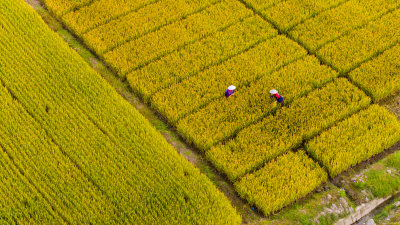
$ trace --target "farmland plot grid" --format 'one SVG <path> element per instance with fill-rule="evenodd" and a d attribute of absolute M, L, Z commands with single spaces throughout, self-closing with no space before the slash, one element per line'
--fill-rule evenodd
<path fill-rule="evenodd" d="M 113 216 L 114 212 L 102 212 L 93 207 L 91 212 L 79 211 L 76 207 L 83 207 L 83 204 L 69 204 L 70 210 L 77 210 L 78 214 L 63 210 L 73 221 L 117 223 L 133 221 L 140 223 L 162 223 L 174 221 L 176 223 L 202 223 L 239 224 L 241 219 L 222 194 L 218 192 L 208 179 L 176 153 L 143 118 L 110 87 L 74 52 L 41 21 L 38 16 L 21 0 L 14 4 L 4 3 L 0 5 L 2 11 L 0 41 L 2 49 L 0 60 L 2 81 L 18 101 L 35 119 L 31 124 L 39 124 L 55 142 L 95 181 L 119 207 L 117 211 L 121 215 L 108 220 L 101 217 Z M 59 192 L 75 194 L 81 191 L 52 187 Z M 24 126 L 24 122 L 31 117 L 16 120 L 15 126 Z M 64 157 L 53 143 L 53 149 L 49 147 L 44 149 L 54 150 L 60 158 Z M 14 142 L 8 142 L 11 149 L 15 149 Z M 6 136 L 20 138 L 7 132 Z M 46 163 L 57 162 L 50 158 Z M 52 182 L 57 183 L 53 180 L 61 175 L 54 175 Z M 7 120 L 1 120 L 2 126 Z M 215 207 L 223 211 L 216 212 Z M 103 207 L 107 204 L 96 204 Z M 44 143 L 52 143 L 50 139 Z M 69 182 L 66 176 L 64 182 Z M 28 172 L 36 173 L 33 169 Z M 47 135 L 40 135 L 41 139 Z M 15 143 L 20 144 L 22 139 Z M 156 219 L 154 213 L 159 215 Z M 27 130 L 17 129 L 22 132 Z"/>
<path fill-rule="evenodd" d="M 305 48 L 305 54 L 294 60 L 290 63 L 284 64 L 286 67 L 278 68 L 283 70 L 287 67 L 299 64 L 294 64 L 306 58 L 315 56 L 323 66 L 329 65 L 331 71 L 324 71 L 326 77 L 315 83 L 310 82 L 310 89 L 305 88 L 301 94 L 290 99 L 290 93 L 286 106 L 293 107 L 297 106 L 297 98 L 303 99 L 310 95 L 317 93 L 319 88 L 323 89 L 333 84 L 332 79 L 338 76 L 343 76 L 347 78 L 354 84 L 359 85 L 351 78 L 352 72 L 369 62 L 371 63 L 383 53 L 392 48 L 396 50 L 395 46 L 399 39 L 396 33 L 398 23 L 398 1 L 385 1 L 384 4 L 378 4 L 371 15 L 365 20 L 357 21 L 346 17 L 334 26 L 327 23 L 324 29 L 332 31 L 334 35 L 330 37 L 321 37 L 316 37 L 316 44 L 308 46 L 304 43 L 299 45 Z M 196 77 L 200 77 L 208 71 L 215 70 L 219 72 L 216 68 L 223 68 L 232 61 L 236 60 L 242 55 L 254 49 L 270 40 L 268 39 L 256 44 L 255 46 L 242 54 L 234 55 L 232 57 L 224 58 L 221 62 L 199 70 L 197 73 L 189 72 L 185 72 L 184 79 L 177 79 L 173 83 L 167 84 L 160 90 L 156 88 L 146 93 L 151 93 L 150 103 L 157 108 L 164 100 L 153 101 L 153 98 L 164 95 L 168 97 L 175 96 L 170 93 L 162 93 L 169 89 L 168 85 L 182 87 L 175 93 L 187 93 L 181 96 L 189 96 L 190 101 L 184 102 L 177 111 L 181 116 L 171 112 L 167 118 L 178 117 L 174 120 L 169 119 L 169 122 L 178 126 L 180 133 L 189 132 L 193 133 L 185 133 L 184 136 L 201 148 L 207 149 L 216 145 L 217 141 L 208 142 L 210 137 L 215 137 L 212 132 L 202 137 L 201 135 L 207 131 L 207 126 L 213 127 L 212 129 L 218 130 L 218 125 L 213 125 L 199 126 L 198 130 L 192 130 L 191 126 L 195 126 L 203 115 L 205 123 L 211 120 L 207 116 L 208 113 L 224 112 L 218 103 L 223 102 L 224 98 L 221 93 L 217 94 L 205 103 L 200 100 L 199 103 L 190 99 L 192 96 L 190 91 L 183 92 L 191 88 L 190 81 L 196 82 Z M 359 13 L 370 11 L 366 5 L 359 4 L 359 2 L 351 0 L 347 1 L 340 1 L 334 0 L 325 2 L 319 1 L 313 5 L 301 0 L 296 1 L 296 5 L 289 1 L 266 1 L 249 0 L 240 2 L 253 11 L 256 15 L 260 16 L 273 25 L 276 29 L 278 34 L 283 34 L 290 40 L 301 43 L 294 35 L 303 26 L 305 27 L 313 22 L 322 18 L 330 13 L 336 13 L 345 12 L 352 9 Z M 182 60 L 178 56 L 187 49 L 211 37 L 217 36 L 216 34 L 225 31 L 222 29 L 204 38 L 197 39 L 180 47 L 171 47 L 171 51 L 166 51 L 166 53 L 137 67 L 126 66 L 125 71 L 119 74 L 123 76 L 127 75 L 128 80 L 132 80 L 137 79 L 135 84 L 131 83 L 132 87 L 138 83 L 145 87 L 147 82 L 141 82 L 139 77 L 135 78 L 135 74 L 141 74 L 137 71 L 143 71 L 147 68 L 156 67 L 160 66 L 163 59 L 170 59 L 175 55 L 178 60 Z M 230 136 L 234 141 L 240 133 L 244 133 L 248 127 L 252 127 L 258 125 L 245 122 L 245 125 L 235 124 L 234 121 L 238 119 L 233 115 L 225 114 L 226 117 L 222 117 L 221 124 L 231 121 L 234 123 L 233 132 L 229 134 L 231 127 L 227 125 L 228 134 L 224 134 L 216 138 L 218 140 L 229 140 Z M 261 85 L 261 81 L 266 82 L 265 78 L 256 74 L 256 79 L 252 78 L 250 82 L 246 81 L 240 84 L 237 93 L 243 95 L 242 91 L 249 87 L 269 88 Z M 340 116 L 339 120 L 322 125 L 325 128 L 319 131 L 325 133 L 324 130 L 368 105 L 364 100 L 360 100 L 361 102 L 360 107 L 343 116 Z M 249 116 L 250 119 L 257 120 L 256 118 L 267 118 L 270 116 L 280 115 L 283 110 L 271 108 L 255 117 Z M 367 43 L 368 47 L 365 52 L 360 51 L 357 36 L 366 37 L 369 35 L 374 38 L 361 41 Z M 207 90 L 196 89 L 194 92 L 203 98 L 207 99 Z M 232 83 L 225 79 L 224 84 L 219 84 L 224 79 L 217 79 L 213 82 L 220 85 L 219 89 Z M 369 34 L 375 34 L 374 30 L 383 32 L 380 38 Z M 244 99 L 242 100 L 251 106 L 257 105 L 249 101 L 250 97 Z M 304 138 L 308 140 L 316 135 L 313 130 L 311 135 L 307 134 Z M 294 128 L 303 122 L 302 120 L 297 121 L 293 120 Z M 353 48 L 351 54 L 346 55 L 345 51 L 349 48 Z M 170 24 L 159 29 L 149 35 L 155 33 L 175 23 Z M 350 100 L 344 97 L 340 100 L 347 104 Z M 242 22 L 236 22 L 231 24 L 226 30 L 236 25 Z M 277 69 L 270 72 L 275 76 L 279 74 Z M 235 69 L 229 69 L 224 73 L 229 74 Z M 388 70 L 388 76 L 397 70 Z M 175 100 L 172 100 L 169 104 L 175 107 Z M 250 15 L 239 20 L 242 21 L 249 19 Z M 184 110 L 189 110 L 185 106 L 192 107 L 186 114 Z M 288 93 L 282 88 L 284 97 Z M 267 164 L 262 163 L 255 168 L 257 168 Z M 346 30 L 340 29 L 350 27 L 352 29 Z M 169 110 L 169 106 L 165 106 L 165 110 Z M 282 153 L 275 156 L 283 157 Z M 311 64 L 305 64 L 307 69 Z M 273 82 L 267 85 L 277 85 Z M 247 89 L 248 92 L 257 89 Z M 346 85 L 352 86 L 348 81 Z M 391 64 L 394 69 L 396 64 Z M 120 57 L 119 53 L 114 57 Z M 252 63 L 246 62 L 246 66 Z M 249 176 L 254 173 L 251 173 L 244 176 Z M 258 7 L 260 3 L 265 4 Z M 275 56 L 280 57 L 280 53 Z M 147 75 L 151 76 L 151 71 Z M 358 93 L 358 89 L 354 87 L 356 91 Z M 272 111 L 274 115 L 269 115 Z M 225 145 L 225 141 L 220 145 Z M 253 196 L 248 196 L 247 200 Z M 318 40 L 322 38 L 323 42 Z M 315 67 L 317 72 L 319 68 Z M 269 212 L 269 209 L 263 212 Z M 294 9 L 290 10 L 284 11 L 287 9 Z M 284 13 L 281 15 L 276 13 Z M 341 49 L 343 52 L 337 51 Z M 205 79 L 208 76 L 204 75 Z M 307 80 L 302 81 L 307 83 Z M 308 104 L 313 104 L 312 101 Z M 326 101 L 323 104 L 330 102 Z M 311 130 L 316 129 L 311 127 Z M 278 208 L 283 206 L 281 204 Z M 316 114 L 320 113 L 316 111 Z M 256 173 L 261 170 L 257 170 Z M 262 205 L 262 203 L 257 204 Z"/>

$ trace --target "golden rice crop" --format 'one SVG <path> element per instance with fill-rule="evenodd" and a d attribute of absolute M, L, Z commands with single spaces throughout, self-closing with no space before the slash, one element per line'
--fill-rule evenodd
<path fill-rule="evenodd" d="M 383 16 L 377 20 L 374 21 L 361 28 L 350 31 L 348 34 L 326 45 L 319 50 L 318 50 L 316 54 L 333 67 L 342 73 L 346 73 L 363 62 L 375 56 L 376 54 L 389 48 L 400 40 L 400 32 L 398 32 L 400 28 L 400 9 L 398 9 L 393 12 Z"/>
<path fill-rule="evenodd" d="M 220 64 L 205 70 L 184 80 L 180 83 L 171 86 L 163 91 L 155 93 L 151 100 L 151 104 L 168 119 L 172 123 L 176 123 L 177 120 L 219 97 L 223 97 L 225 89 L 230 85 L 233 84 L 239 88 L 244 85 L 248 84 L 258 78 L 264 76 L 285 65 L 307 54 L 307 52 L 296 43 L 283 36 L 280 35 L 272 39 L 269 39 L 251 49 Z"/>
<path fill-rule="evenodd" d="M 300 145 L 305 140 L 307 140 L 333 125 L 338 121 L 369 105 L 370 98 L 344 78 L 339 78 L 320 89 L 314 90 L 304 97 L 294 100 L 289 107 L 285 107 L 277 111 L 275 115 L 268 116 L 258 123 L 250 126 L 240 131 L 236 137 L 226 142 L 215 146 L 206 152 L 207 158 L 221 171 L 227 174 L 228 178 L 233 181 L 254 169 L 259 167 L 264 163 L 287 151 Z"/>
<path fill-rule="evenodd" d="M 122 45 L 113 50 L 103 54 L 105 61 L 110 65 L 123 77 L 129 72 L 134 69 L 144 65 L 152 60 L 154 60 L 183 46 L 201 38 L 214 33 L 221 29 L 238 22 L 242 19 L 251 15 L 253 13 L 239 2 L 234 0 L 224 0 L 207 8 L 200 12 L 189 16 L 184 19 L 163 27 L 156 31 Z"/>
<path fill-rule="evenodd" d="M 6 0 L 0 3 L 0 19 L 1 23 L 0 46 L 1 84 L 8 90 L 7 104 L 1 104 L 5 108 L 0 121 L 0 137 L 10 155 L 14 155 L 16 164 L 20 165 L 23 173 L 37 185 L 57 211 L 73 223 L 119 224 L 124 223 L 153 224 L 190 224 L 194 223 L 209 224 L 240 224 L 241 219 L 223 194 L 218 191 L 208 178 L 176 152 L 144 118 L 94 71 L 90 66 L 41 20 L 39 16 L 23 1 Z M 18 115 L 11 119 L 13 113 Z"/>
<path fill-rule="evenodd" d="M 400 44 L 398 44 L 386 51 L 382 54 L 372 60 L 365 63 L 348 74 L 351 79 L 372 97 L 375 102 L 387 96 L 396 91 L 400 90 Z"/>
<path fill-rule="evenodd" d="M 228 99 L 221 97 L 217 99 L 205 107 L 194 113 L 178 121 L 177 126 L 177 130 L 184 135 L 185 139 L 193 143 L 202 150 L 206 150 L 218 142 L 229 137 L 234 134 L 240 129 L 246 127 L 251 123 L 266 115 L 277 108 L 277 104 L 270 97 L 269 90 L 276 88 L 284 97 L 284 101 L 287 103 L 308 93 L 314 89 L 321 87 L 328 82 L 332 80 L 339 74 L 326 66 L 321 65 L 316 57 L 308 56 L 292 63 L 252 83 L 247 87 L 239 88 L 234 96 Z"/>
<path fill-rule="evenodd" d="M 261 11 L 260 13 L 269 20 L 277 26 L 277 28 L 283 32 L 287 32 L 293 27 L 303 21 L 318 14 L 323 11 L 334 7 L 347 0 L 315 0 L 311 2 L 308 0 L 293 0 L 291 1 L 281 1 L 272 7 Z"/>
<path fill-rule="evenodd" d="M 132 89 L 141 95 L 144 99 L 148 100 L 150 96 L 161 89 L 178 83 L 185 78 L 189 76 L 197 73 L 205 68 L 223 61 L 232 56 L 241 52 L 263 40 L 269 38 L 276 36 L 277 32 L 270 24 L 266 22 L 258 16 L 253 16 L 231 26 L 226 29 L 192 44 L 188 45 L 181 49 L 161 59 L 127 75 L 127 79 Z"/>
<path fill-rule="evenodd" d="M 94 28 L 90 30 L 86 29 L 89 32 L 84 32 L 81 36 L 85 42 L 96 52 L 100 54 L 116 47 L 127 41 L 132 40 L 150 32 L 154 31 L 167 24 L 183 18 L 195 12 L 200 11 L 221 0 L 194 0 L 190 1 L 184 0 L 161 0 L 135 11 L 111 21 L 103 25 Z"/>
<path fill-rule="evenodd" d="M 295 153 L 290 151 L 287 153 L 267 163 L 260 169 L 253 173 L 248 174 L 239 181 L 234 184 L 238 192 L 243 198 L 247 199 L 250 204 L 257 206 L 266 216 L 278 210 L 294 201 L 299 199 L 305 196 L 319 185 L 327 180 L 327 173 L 315 162 L 306 155 L 304 150 L 300 150 Z"/>
<path fill-rule="evenodd" d="M 97 26 L 105 23 L 119 16 L 141 8 L 147 5 L 159 1 L 157 0 L 137 0 L 133 1 L 121 0 L 97 0 L 95 1 L 91 1 L 91 4 L 83 7 L 78 10 L 70 12 L 62 16 L 63 22 L 68 25 L 68 27 L 79 35 L 83 34 L 84 32 Z"/>
<path fill-rule="evenodd" d="M 400 5 L 400 1 L 374 0 L 351 0 L 331 10 L 325 11 L 313 18 L 305 21 L 306 22 L 300 24 L 290 31 L 290 35 L 303 44 L 312 51 L 314 51 L 328 42 L 333 40 L 346 32 L 363 25 L 392 10 Z"/>
<path fill-rule="evenodd" d="M 372 105 L 367 109 L 360 112 L 335 125 L 335 126 L 324 132 L 319 136 L 313 139 L 306 144 L 307 151 L 325 167 L 331 177 L 333 177 L 354 165 L 369 158 L 374 155 L 379 153 L 400 141 L 400 124 L 396 117 L 384 108 L 378 105 Z"/>
<path fill-rule="evenodd" d="M 89 4 L 94 0 L 73 0 L 75 1 L 67 0 L 43 0 L 43 2 L 51 12 L 59 18 L 60 18 L 65 14 L 71 12 L 71 11 L 87 4 Z"/>

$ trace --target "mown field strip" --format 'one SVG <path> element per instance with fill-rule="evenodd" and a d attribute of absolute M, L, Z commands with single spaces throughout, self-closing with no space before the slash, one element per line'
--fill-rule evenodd
<path fill-rule="evenodd" d="M 87 30 L 98 26 L 112 20 L 119 15 L 127 13 L 131 11 L 135 11 L 148 5 L 153 4 L 161 0 L 137 0 L 133 1 L 119 0 L 115 0 L 111 1 L 107 0 L 98 0 L 87 6 L 82 7 L 75 11 L 70 12 L 62 16 L 63 22 L 69 26 L 69 29 L 73 30 L 77 35 L 81 35 Z"/>
<path fill-rule="evenodd" d="M 387 50 L 377 57 L 369 61 L 364 63 L 359 67 L 355 69 L 348 74 L 348 77 L 372 97 L 375 102 L 386 97 L 392 93 L 396 91 L 400 90 L 400 44 L 397 44 L 391 48 Z"/>
<path fill-rule="evenodd" d="M 294 100 L 288 108 L 283 108 L 277 111 L 275 115 L 266 116 L 261 122 L 250 126 L 240 131 L 235 138 L 227 142 L 214 146 L 206 152 L 207 158 L 221 171 L 227 174 L 228 178 L 233 181 L 253 170 L 259 168 L 266 162 L 290 150 L 299 146 L 304 140 L 308 140 L 315 136 L 322 131 L 333 125 L 338 121 L 347 117 L 370 104 L 370 98 L 344 78 L 339 78 L 324 87 L 310 92 L 307 96 Z"/>
<path fill-rule="evenodd" d="M 159 2 L 149 5 L 120 18 L 111 21 L 104 25 L 98 26 L 88 32 L 83 33 L 81 36 L 84 42 L 98 54 L 101 55 L 101 54 L 112 50 L 119 46 L 145 35 L 156 31 L 167 25 L 174 23 L 187 17 L 200 12 L 213 5 L 221 2 L 221 0 L 193 1 L 189 2 L 185 0 L 161 0 Z"/>
<path fill-rule="evenodd" d="M 1 177 L 0 194 L 0 206 L 1 222 L 5 224 L 38 224 L 42 223 L 51 224 L 67 224 L 68 221 L 66 221 L 55 212 L 45 199 L 40 194 L 19 171 L 8 156 L 0 146 L 0 173 Z"/>
<path fill-rule="evenodd" d="M 248 174 L 239 181 L 235 182 L 235 186 L 240 196 L 248 200 L 249 204 L 254 205 L 262 211 L 266 215 L 268 215 L 279 210 L 283 207 L 305 196 L 327 180 L 327 173 L 315 162 L 306 155 L 304 150 L 301 149 L 294 153 L 290 151 L 274 159 L 267 163 L 260 169 L 253 173 Z"/>
<path fill-rule="evenodd" d="M 196 14 L 194 14 L 185 19 L 164 27 L 159 30 L 129 42 L 109 52 L 103 53 L 104 60 L 123 77 L 129 72 L 149 62 L 172 52 L 176 49 L 180 48 L 190 43 L 194 43 L 200 39 L 213 34 L 222 29 L 238 22 L 242 19 L 250 16 L 253 13 L 235 0 L 225 0 Z"/>
<path fill-rule="evenodd" d="M 234 84 L 238 87 L 248 84 L 258 78 L 272 72 L 276 69 L 306 55 L 306 51 L 290 40 L 282 36 L 279 36 L 265 41 L 251 49 L 216 66 L 212 67 L 186 79 L 181 82 L 153 95 L 151 101 L 152 106 L 155 108 L 173 124 L 186 115 L 191 113 L 197 110 L 206 104 L 211 102 L 217 98 L 223 96 L 223 92 L 227 86 Z"/>
<path fill-rule="evenodd" d="M 133 71 L 127 75 L 127 79 L 132 89 L 141 96 L 144 100 L 148 101 L 153 93 L 159 92 L 163 89 L 181 82 L 185 79 L 196 74 L 201 71 L 221 63 L 246 51 L 256 46 L 263 41 L 269 38 L 273 38 L 277 35 L 277 31 L 268 23 L 258 16 L 252 16 L 217 33 L 192 44 L 188 45 L 183 48 L 168 55 L 155 62 L 151 63 L 143 68 Z"/>
<path fill-rule="evenodd" d="M 395 116 L 383 107 L 377 105 L 373 105 L 366 109 L 340 122 L 310 141 L 305 145 L 307 151 L 312 155 L 314 159 L 322 164 L 332 178 L 349 168 L 379 153 L 400 141 L 400 123 Z"/>
<path fill-rule="evenodd" d="M 297 26 L 289 32 L 289 35 L 301 43 L 312 52 L 314 52 L 322 46 L 331 41 L 338 38 L 341 35 L 355 28 L 363 26 L 368 23 L 396 8 L 400 5 L 400 1 L 374 0 L 360 1 L 362 0 L 351 0 L 339 6 L 330 10 L 321 13 L 315 17 L 305 21 Z"/>
<path fill-rule="evenodd" d="M 279 107 L 269 96 L 269 90 L 276 88 L 285 98 L 285 104 L 290 107 L 290 102 L 311 92 L 313 89 L 320 88 L 338 76 L 338 73 L 328 67 L 323 65 L 313 56 L 306 56 L 270 74 L 266 75 L 244 87 L 237 90 L 237 95 L 227 100 L 224 96 L 217 99 L 198 111 L 178 121 L 177 126 L 177 130 L 182 134 L 188 142 L 192 142 L 202 150 L 206 150 L 215 144 L 230 137 L 238 132 L 242 129 L 259 120 L 275 110 Z"/>
<path fill-rule="evenodd" d="M 349 33 L 332 42 L 329 43 L 318 50 L 315 54 L 327 64 L 331 66 L 343 74 L 348 72 L 357 67 L 364 62 L 374 57 L 378 54 L 395 45 L 400 39 L 400 35 L 398 31 L 400 28 L 400 8 L 368 24 L 364 27 L 350 31 Z"/>
<path fill-rule="evenodd" d="M 92 207 L 90 214 L 79 210 L 80 204 L 60 203 L 68 206 L 70 211 L 76 212 L 71 221 L 78 223 L 109 223 L 106 216 L 116 216 L 110 223 L 166 224 L 184 224 L 212 223 L 221 224 L 240 224 L 241 220 L 223 194 L 219 192 L 206 176 L 202 174 L 176 152 L 142 116 L 80 58 L 78 54 L 68 47 L 66 43 L 46 26 L 37 14 L 26 4 L 21 1 L 11 4 L 9 0 L 0 4 L 0 47 L 1 81 L 26 111 L 41 127 L 54 145 L 48 151 L 62 151 L 59 157 L 66 156 L 107 196 L 117 207 L 116 212 L 104 212 Z M 79 190 L 66 188 L 58 191 L 79 200 Z M 37 161 L 28 173 L 34 173 L 47 165 L 45 160 Z M 25 125 L 26 120 L 18 120 L 16 127 Z M 70 178 L 66 175 L 59 182 L 68 182 Z M 49 156 L 49 163 L 57 162 Z M 7 144 L 14 145 L 16 141 Z"/>

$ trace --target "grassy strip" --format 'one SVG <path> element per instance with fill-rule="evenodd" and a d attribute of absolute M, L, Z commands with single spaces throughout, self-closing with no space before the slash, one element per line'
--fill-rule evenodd
<path fill-rule="evenodd" d="M 189 76 L 193 75 L 206 68 L 224 61 L 229 58 L 246 50 L 264 39 L 270 38 L 277 35 L 277 31 L 269 24 L 257 16 L 247 18 L 241 22 L 233 25 L 222 31 L 216 33 L 216 34 L 189 45 L 161 59 L 127 75 L 127 79 L 133 90 L 148 100 L 153 94 L 161 89 L 178 83 Z"/>
<path fill-rule="evenodd" d="M 277 108 L 277 104 L 269 96 L 269 90 L 275 88 L 284 96 L 286 103 L 305 95 L 314 89 L 319 88 L 328 82 L 333 80 L 338 74 L 326 66 L 321 65 L 315 57 L 308 56 L 284 67 L 250 84 L 250 86 L 239 89 L 232 98 L 228 99 L 224 97 L 218 99 L 196 112 L 184 118 L 177 123 L 177 130 L 190 142 L 192 142 L 202 150 L 206 150 L 216 143 L 229 137 L 236 133 L 240 129 L 246 127 L 251 123 L 258 120 Z"/>
<path fill-rule="evenodd" d="M 384 108 L 377 105 L 373 105 L 366 110 L 362 111 L 339 123 L 306 144 L 306 149 L 316 159 L 327 169 L 331 177 L 333 177 L 352 166 L 371 157 L 396 143 L 400 140 L 400 125 L 395 116 L 391 114 Z"/>
<path fill-rule="evenodd" d="M 213 147 L 205 153 L 208 159 L 220 170 L 227 174 L 228 178 L 233 181 L 251 171 L 258 168 L 268 161 L 298 146 L 304 141 L 312 138 L 325 129 L 333 125 L 338 121 L 348 116 L 369 105 L 370 99 L 359 89 L 343 78 L 339 78 L 329 84 L 321 89 L 314 90 L 304 97 L 295 100 L 289 107 L 285 107 L 277 111 L 275 115 L 271 115 L 265 118 L 260 122 L 241 130 L 234 139 Z"/>
<path fill-rule="evenodd" d="M 262 168 L 255 172 L 245 176 L 239 181 L 234 184 L 238 192 L 243 198 L 247 199 L 249 203 L 258 207 L 266 216 L 297 200 L 305 196 L 322 183 L 327 180 L 327 173 L 315 162 L 306 155 L 304 150 L 301 150 L 295 153 L 290 151 L 266 164 Z"/>
<path fill-rule="evenodd" d="M 21 1 L 8 0 L 0 4 L 0 21 L 5 32 L 0 32 L 0 57 L 1 73 L 0 80 L 31 117 L 39 124 L 49 137 L 92 182 L 97 185 L 118 208 L 120 215 L 114 223 L 161 224 L 240 224 L 241 220 L 224 195 L 217 190 L 206 176 L 202 174 L 174 150 L 142 116 L 96 73 L 56 34 L 50 30 L 30 7 Z M 104 214 L 99 211 L 91 215 L 84 216 L 101 218 Z M 72 190 L 59 190 L 66 193 Z M 68 182 L 67 178 L 59 182 Z M 17 121 L 22 124 L 27 121 Z"/>
<path fill-rule="evenodd" d="M 351 0 L 336 8 L 326 11 L 307 21 L 297 26 L 289 32 L 290 35 L 303 44 L 312 51 L 314 51 L 328 42 L 351 30 L 356 27 L 359 27 L 384 14 L 400 5 L 400 1 L 374 0 Z"/>
<path fill-rule="evenodd" d="M 217 98 L 223 96 L 225 90 L 229 85 L 233 84 L 239 88 L 249 83 L 262 76 L 266 75 L 292 61 L 306 55 L 306 51 L 296 43 L 282 36 L 279 36 L 265 41 L 251 49 L 218 65 L 205 70 L 200 73 L 190 77 L 177 84 L 171 86 L 161 92 L 155 93 L 151 100 L 151 104 L 160 112 L 172 123 L 176 123 L 177 120 L 190 113 L 198 109 Z"/>
<path fill-rule="evenodd" d="M 221 0 L 197 0 L 193 1 L 181 0 L 162 0 L 142 8 L 103 25 L 99 26 L 92 30 L 81 35 L 84 42 L 96 52 L 100 54 L 116 47 L 128 41 L 139 37 L 156 30 L 163 26 L 178 20 L 180 20 L 188 15 L 204 9 L 212 4 L 214 4 Z"/>
<path fill-rule="evenodd" d="M 157 31 L 131 41 L 103 55 L 106 62 L 114 68 L 118 72 L 120 76 L 124 77 L 126 73 L 131 71 L 175 50 L 206 36 L 214 33 L 226 27 L 236 23 L 253 13 L 235 0 L 225 0 L 198 13 L 192 15 L 183 20 L 177 22 L 164 27 Z"/>
<path fill-rule="evenodd" d="M 396 91 L 400 90 L 400 45 L 398 44 L 393 47 L 377 57 L 372 60 L 365 63 L 356 69 L 349 73 L 349 77 L 360 87 L 368 93 L 372 97 L 375 102 L 386 97 L 392 93 Z"/>
<path fill-rule="evenodd" d="M 377 20 L 370 23 L 366 26 L 355 30 L 353 30 L 346 35 L 326 45 L 315 53 L 327 63 L 342 73 L 346 73 L 363 62 L 374 57 L 379 53 L 389 48 L 395 44 L 400 40 L 400 34 L 398 31 L 400 28 L 400 9 L 386 15 Z"/>

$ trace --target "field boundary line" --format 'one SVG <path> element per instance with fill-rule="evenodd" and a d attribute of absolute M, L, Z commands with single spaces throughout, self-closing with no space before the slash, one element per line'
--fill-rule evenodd
<path fill-rule="evenodd" d="M 304 55 L 293 59 L 272 70 L 267 73 L 264 73 L 259 76 L 258 76 L 253 80 L 242 85 L 239 87 L 242 88 L 248 87 L 252 84 L 263 78 L 263 77 L 271 74 L 289 65 L 290 64 L 302 59 L 303 59 L 308 55 Z M 224 98 L 226 97 L 221 95 L 213 98 L 206 102 L 202 104 L 198 107 L 184 114 L 178 119 L 176 120 L 176 124 L 181 120 L 192 114 L 197 112 L 206 107 L 210 104 L 218 99 Z M 245 52 L 240 53 L 243 54 L 252 49 L 253 48 L 257 47 L 256 45 L 249 49 Z M 266 39 L 259 43 L 260 44 L 263 42 L 270 39 Z M 219 63 L 222 64 L 223 62 Z M 241 128 L 244 129 L 245 127 Z"/>
<path fill-rule="evenodd" d="M 193 12 L 186 15 L 181 18 L 178 18 L 167 23 L 150 30 L 149 31 L 137 36 L 131 37 L 112 46 L 101 52 L 103 55 L 116 49 L 130 42 L 150 34 L 156 32 L 164 27 L 175 23 L 182 20 L 186 19 L 186 18 L 199 13 L 213 6 L 222 2 L 224 0 L 217 0 L 217 1 L 207 6 L 201 8 Z M 228 25 L 227 27 L 231 26 L 232 25 Z M 223 28 L 220 29 L 224 29 L 224 26 Z"/>
<path fill-rule="evenodd" d="M 126 75 L 136 70 L 140 69 L 169 55 L 176 51 L 178 51 L 184 48 L 189 45 L 193 44 L 207 38 L 212 36 L 219 32 L 223 31 L 234 25 L 243 21 L 248 18 L 249 18 L 255 15 L 247 15 L 237 21 L 227 25 L 227 26 L 220 28 L 212 32 L 194 39 L 183 44 L 172 50 L 167 51 L 164 53 L 149 60 L 129 69 L 125 72 L 123 73 L 125 77 L 124 79 L 126 80 Z M 104 59 L 104 56 L 103 58 L 100 59 Z"/>
<path fill-rule="evenodd" d="M 100 24 L 87 28 L 81 32 L 81 35 L 83 35 L 97 28 L 107 24 L 122 17 L 130 14 L 131 13 L 139 11 L 139 10 L 148 6 L 156 3 L 160 1 L 161 0 L 153 0 L 135 8 L 129 10 L 123 13 L 113 16 L 110 18 L 106 20 L 101 22 Z"/>
<path fill-rule="evenodd" d="M 162 90 L 167 89 L 173 85 L 178 84 L 189 78 L 205 71 L 213 67 L 219 66 L 227 61 L 240 55 L 245 53 L 250 50 L 256 47 L 262 43 L 266 41 L 274 38 L 278 36 L 276 35 L 269 37 L 260 39 L 250 46 L 236 53 L 221 59 L 218 61 L 207 66 L 206 66 L 198 71 L 188 75 L 178 79 L 180 80 L 176 83 L 172 83 L 168 84 L 163 87 L 162 87 L 157 90 Z M 153 97 L 156 92 L 152 92 L 147 98 L 150 99 Z M 139 93 L 135 93 L 139 96 L 144 96 Z M 168 56 L 169 55 L 159 58 L 161 59 Z M 173 52 L 177 52 L 180 50 L 177 50 Z M 148 100 L 146 101 L 150 101 L 152 100 Z"/>
<path fill-rule="evenodd" d="M 322 48 L 326 45 L 335 41 L 345 36 L 351 32 L 352 31 L 358 29 L 363 28 L 367 26 L 371 23 L 376 21 L 381 18 L 399 9 L 400 9 L 400 5 L 392 9 L 390 9 L 383 13 L 375 17 L 363 24 L 353 27 L 352 29 L 345 32 L 344 32 L 338 36 L 331 40 L 329 40 L 325 42 L 320 45 L 314 50 L 312 51 L 310 50 L 313 54 L 320 50 Z M 288 36 L 289 36 L 294 39 L 288 32 Z M 303 43 L 299 40 L 298 42 L 302 44 L 303 46 Z"/>

